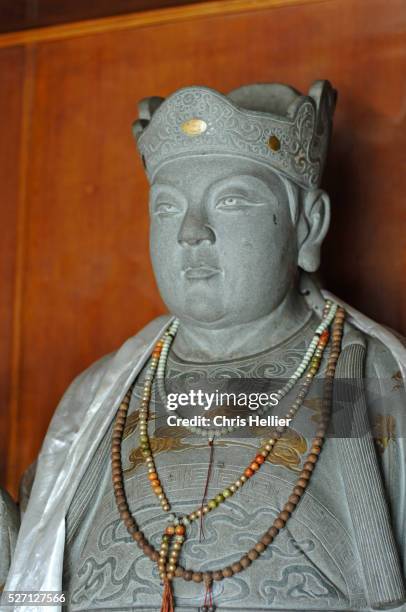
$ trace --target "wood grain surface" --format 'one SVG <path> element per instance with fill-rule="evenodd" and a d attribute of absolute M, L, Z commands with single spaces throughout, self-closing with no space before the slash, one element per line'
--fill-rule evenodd
<path fill-rule="evenodd" d="M 321 2 L 175 21 L 0 49 L 0 78 L 2 133 L 0 158 L 2 177 L 1 269 L 6 291 L 1 297 L 2 331 L 2 392 L 0 453 L 3 463 L 2 481 L 15 496 L 22 471 L 35 459 L 55 406 L 71 379 L 96 359 L 113 350 L 164 309 L 157 292 L 148 256 L 147 185 L 131 134 L 137 100 L 149 95 L 166 96 L 182 85 L 203 84 L 226 91 L 244 83 L 256 81 L 283 81 L 305 91 L 314 79 L 329 78 L 339 92 L 332 147 L 324 186 L 332 196 L 333 224 L 324 249 L 323 272 L 326 287 L 373 318 L 406 333 L 405 235 L 406 55 L 406 13 L 403 0 L 330 0 Z"/>
<path fill-rule="evenodd" d="M 52 25 L 113 16 L 132 12 L 150 10 L 182 5 L 191 5 L 202 1 L 200 0 L 78 0 L 36 0 L 1 0 L 0 7 L 0 32 L 18 31 Z"/>

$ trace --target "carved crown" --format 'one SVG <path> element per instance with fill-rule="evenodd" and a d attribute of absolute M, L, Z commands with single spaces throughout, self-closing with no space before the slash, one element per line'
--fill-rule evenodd
<path fill-rule="evenodd" d="M 189 87 L 178 90 L 166 99 L 154 97 L 144 99 L 139 102 L 139 118 L 133 125 L 133 132 L 148 175 L 151 181 L 161 165 L 171 160 L 187 156 L 202 154 L 223 154 L 249 158 L 265 164 L 306 189 L 316 188 L 320 183 L 328 147 L 336 98 L 336 93 L 328 81 L 315 81 L 306 97 L 287 85 L 273 84 L 262 84 L 245 86 L 232 91 L 226 96 L 212 89 L 204 87 Z"/>

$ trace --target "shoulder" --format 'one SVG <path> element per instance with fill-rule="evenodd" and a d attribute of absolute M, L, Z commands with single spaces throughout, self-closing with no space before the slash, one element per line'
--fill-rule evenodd
<path fill-rule="evenodd" d="M 170 316 L 162 316 L 153 320 L 136 334 L 125 341 L 119 349 L 98 359 L 76 377 L 68 387 L 61 399 L 54 412 L 41 448 L 36 468 L 33 466 L 33 473 L 27 476 L 27 494 L 31 488 L 32 480 L 36 480 L 40 466 L 40 462 L 46 457 L 50 458 L 66 454 L 82 428 L 90 409 L 96 414 L 103 404 L 103 400 L 111 390 L 118 378 L 136 365 L 145 354 L 149 347 L 162 332 L 170 319 Z"/>
<path fill-rule="evenodd" d="M 381 340 L 369 334 L 364 334 L 366 341 L 367 354 L 366 352 L 365 375 L 368 377 L 376 377 L 401 381 L 401 374 L 399 364 L 392 351 L 390 346 L 385 343 Z M 405 347 L 405 340 L 399 336 L 396 336 L 402 343 Z"/>
<path fill-rule="evenodd" d="M 362 329 L 352 321 L 345 324 L 345 332 L 343 340 L 343 346 L 353 342 L 358 342 L 364 346 L 366 350 L 364 366 L 364 374 L 365 378 L 377 378 L 397 380 L 402 383 L 401 369 L 406 367 L 406 340 L 394 331 L 375 323 L 372 330 Z M 375 333 L 378 329 L 379 333 Z"/>
<path fill-rule="evenodd" d="M 48 429 L 45 446 L 49 446 L 54 438 L 63 436 L 67 438 L 74 436 L 81 426 L 84 415 L 98 394 L 104 393 L 114 382 L 124 372 L 134 366 L 145 353 L 148 347 L 162 331 L 170 318 L 167 314 L 153 320 L 149 323 L 136 334 L 125 341 L 123 345 L 117 350 L 100 358 L 79 374 L 71 383 L 62 397 L 55 411 Z"/>
<path fill-rule="evenodd" d="M 77 376 L 73 380 L 63 397 L 75 394 L 76 395 L 85 389 L 88 400 L 96 392 L 103 377 L 114 365 L 120 365 L 119 360 L 124 364 L 128 358 L 135 355 L 149 344 L 168 322 L 170 319 L 170 315 L 163 315 L 156 318 L 151 321 L 134 335 L 129 338 L 116 350 L 103 356 L 94 362 Z"/>
<path fill-rule="evenodd" d="M 381 418 L 382 414 L 390 414 L 399 416 L 404 415 L 405 399 L 405 384 L 402 373 L 403 362 L 399 362 L 391 344 L 391 334 L 387 336 L 388 343 L 377 337 L 358 328 L 350 323 L 346 323 L 343 346 L 354 343 L 362 344 L 366 349 L 362 369 L 363 383 L 366 394 L 369 412 L 373 416 Z M 401 339 L 396 337 L 397 342 Z"/>

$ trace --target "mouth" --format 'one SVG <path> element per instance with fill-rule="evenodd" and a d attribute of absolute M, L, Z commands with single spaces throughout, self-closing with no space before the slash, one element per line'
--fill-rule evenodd
<path fill-rule="evenodd" d="M 185 277 L 189 279 L 207 279 L 212 277 L 220 273 L 220 271 L 218 268 L 214 268 L 210 266 L 198 266 L 196 267 L 190 267 L 186 268 L 183 272 Z"/>

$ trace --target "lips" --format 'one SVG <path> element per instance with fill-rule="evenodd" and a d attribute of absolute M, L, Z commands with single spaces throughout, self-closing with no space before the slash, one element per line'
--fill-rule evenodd
<path fill-rule="evenodd" d="M 207 279 L 220 273 L 220 269 L 209 266 L 198 266 L 194 267 L 189 267 L 184 270 L 184 274 L 186 278 L 191 279 Z"/>

